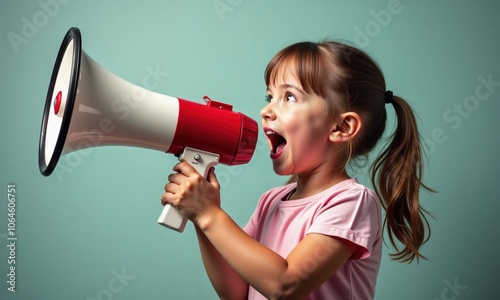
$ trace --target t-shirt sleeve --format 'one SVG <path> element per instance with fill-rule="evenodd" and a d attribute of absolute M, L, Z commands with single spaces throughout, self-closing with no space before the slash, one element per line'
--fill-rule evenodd
<path fill-rule="evenodd" d="M 372 251 L 375 240 L 380 236 L 381 219 L 380 214 L 380 207 L 377 196 L 372 192 L 367 189 L 359 189 L 347 190 L 326 202 L 318 211 L 307 233 L 317 233 L 340 238 L 347 240 L 359 246 L 358 250 L 354 254 L 350 259 L 361 259 L 369 257 Z"/>

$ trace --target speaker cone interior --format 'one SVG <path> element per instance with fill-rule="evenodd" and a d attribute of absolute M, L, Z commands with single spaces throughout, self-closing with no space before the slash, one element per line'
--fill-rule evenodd
<path fill-rule="evenodd" d="M 62 153 L 69 128 L 78 86 L 81 55 L 81 35 L 78 28 L 71 28 L 66 34 L 60 47 L 53 70 L 46 99 L 43 115 L 39 145 L 39 164 L 40 172 L 45 176 L 51 175 Z"/>

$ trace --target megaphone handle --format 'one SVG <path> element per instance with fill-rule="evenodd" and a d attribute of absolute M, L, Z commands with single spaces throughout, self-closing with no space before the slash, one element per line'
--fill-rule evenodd
<path fill-rule="evenodd" d="M 219 159 L 219 155 L 214 153 L 209 152 L 188 147 L 187 146 L 179 157 L 179 161 L 185 161 L 192 165 L 205 179 L 207 176 L 210 168 L 218 164 Z M 158 220 L 158 223 L 168 228 L 182 233 L 188 220 L 179 211 L 169 204 L 166 204 Z"/>

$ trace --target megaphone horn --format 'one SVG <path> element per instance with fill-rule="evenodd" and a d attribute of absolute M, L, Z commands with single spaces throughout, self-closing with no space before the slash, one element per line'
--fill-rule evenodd
<path fill-rule="evenodd" d="M 236 165 L 248 163 L 252 158 L 257 141 L 258 127 L 255 121 L 242 113 L 234 112 L 231 105 L 205 98 L 205 104 L 198 103 L 157 93 L 135 85 L 113 74 L 98 64 L 82 50 L 81 35 L 78 28 L 73 27 L 68 30 L 60 47 L 53 70 L 47 95 L 43 114 L 39 147 L 39 168 L 42 175 L 49 176 L 54 170 L 61 156 L 71 152 L 98 146 L 129 146 L 146 148 L 173 154 L 188 162 L 206 177 L 209 168 L 219 163 L 227 165 Z M 186 223 L 186 218 L 167 204 L 157 222 L 167 227 L 182 232 Z"/>

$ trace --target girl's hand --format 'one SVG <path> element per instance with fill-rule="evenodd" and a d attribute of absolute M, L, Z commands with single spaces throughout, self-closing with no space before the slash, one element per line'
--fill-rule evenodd
<path fill-rule="evenodd" d="M 206 179 L 200 174 L 187 162 L 181 162 L 174 166 L 173 170 L 177 172 L 168 176 L 168 182 L 165 186 L 165 193 L 161 196 L 161 201 L 163 205 L 168 203 L 172 205 L 187 218 L 195 223 L 209 208 L 220 207 L 220 186 L 215 175 L 214 168 L 211 168 Z"/>

